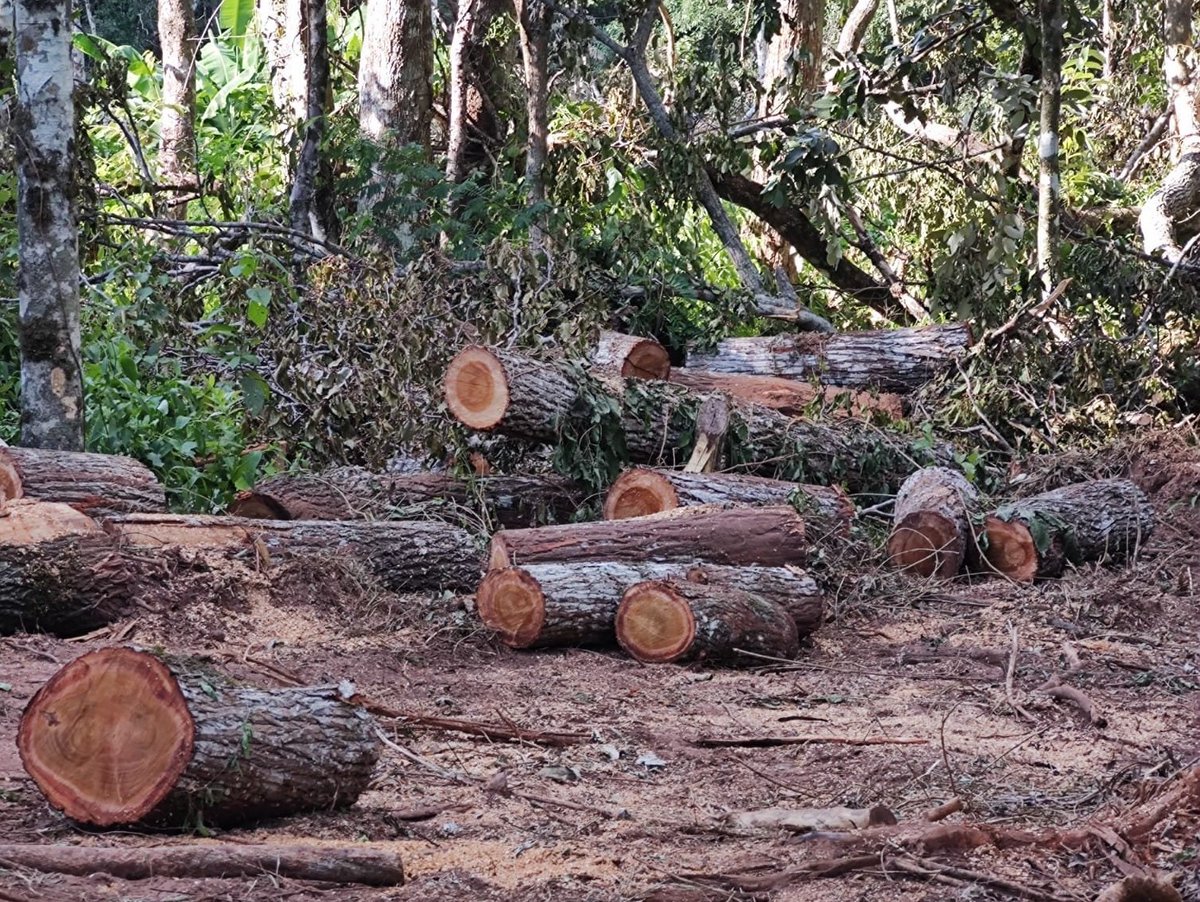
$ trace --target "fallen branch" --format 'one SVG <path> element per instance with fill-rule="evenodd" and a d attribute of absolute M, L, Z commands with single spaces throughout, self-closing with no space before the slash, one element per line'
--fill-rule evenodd
<path fill-rule="evenodd" d="M 761 736 L 763 737 L 727 738 L 702 737 L 691 741 L 694 746 L 702 748 L 729 748 L 734 747 L 761 748 L 796 745 L 827 744 L 854 746 L 899 745 L 927 744 L 928 740 L 914 737 L 865 737 L 861 738 L 840 736 Z"/>
<path fill-rule="evenodd" d="M 1101 728 L 1107 726 L 1107 719 L 1098 713 L 1092 700 L 1083 692 L 1077 688 L 1063 682 L 1059 675 L 1055 675 L 1039 689 L 1054 698 L 1070 702 L 1080 709 L 1091 725 Z"/>
<path fill-rule="evenodd" d="M 354 694 L 348 701 L 377 716 L 405 721 L 406 724 L 479 736 L 491 740 L 522 741 L 559 747 L 575 745 L 590 740 L 590 735 L 581 733 L 542 731 L 521 728 L 511 724 L 507 725 L 493 724 L 428 715 L 390 708 L 360 694 Z"/>

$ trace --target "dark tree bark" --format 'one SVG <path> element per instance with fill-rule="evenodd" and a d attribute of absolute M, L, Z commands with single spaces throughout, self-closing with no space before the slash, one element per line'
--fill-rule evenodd
<path fill-rule="evenodd" d="M 20 391 L 22 444 L 30 447 L 82 451 L 84 444 L 84 403 L 80 345 L 79 254 L 76 216 L 74 74 L 71 56 L 72 31 L 71 0 L 16 0 L 14 17 L 17 72 L 16 105 L 13 118 L 18 181 L 17 221 L 19 238 L 19 304 L 21 364 Z"/>
<path fill-rule="evenodd" d="M 546 198 L 543 171 L 546 160 L 549 125 L 548 65 L 551 10 L 542 0 L 515 0 L 525 76 L 527 132 L 525 179 L 526 200 L 531 208 L 545 203 Z M 540 214 L 535 217 L 531 230 L 531 243 L 535 249 L 540 248 L 545 238 L 545 214 Z"/>
<path fill-rule="evenodd" d="M 466 153 L 468 146 L 468 127 L 467 106 L 469 87 L 469 62 L 472 40 L 476 33 L 476 22 L 483 0 L 458 0 L 458 6 L 452 31 L 449 52 L 450 81 L 449 88 L 446 178 L 450 183 L 461 183 L 467 176 Z"/>
<path fill-rule="evenodd" d="M 303 139 L 289 201 L 291 224 L 294 230 L 323 241 L 334 233 L 332 182 L 332 169 L 321 148 L 327 129 L 326 117 L 330 86 L 329 60 L 327 34 L 326 0 L 302 0 L 305 14 L 304 51 L 307 63 L 306 110 Z"/>
<path fill-rule="evenodd" d="M 374 141 L 392 146 L 419 144 L 429 150 L 432 111 L 433 33 L 431 6 L 428 0 L 369 0 L 365 12 L 365 27 L 359 69 L 359 123 L 361 132 Z"/>
<path fill-rule="evenodd" d="M 196 187 L 197 179 L 195 152 L 195 61 L 198 51 L 192 0 L 158 0 L 158 29 L 161 46 L 163 75 L 159 162 L 161 182 L 179 190 L 168 208 L 171 216 L 179 219 L 186 218 L 187 194 Z"/>
<path fill-rule="evenodd" d="M 121 513 L 162 512 L 166 510 L 165 490 L 153 473 L 140 462 L 125 456 L 19 448 L 1 448 L 0 453 L 0 492 L 6 501 L 20 497 L 67 504 L 88 515 Z"/>

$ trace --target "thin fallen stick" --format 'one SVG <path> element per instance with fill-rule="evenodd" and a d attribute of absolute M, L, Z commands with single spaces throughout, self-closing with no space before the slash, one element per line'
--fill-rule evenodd
<path fill-rule="evenodd" d="M 964 806 L 963 799 L 956 797 L 940 805 L 925 812 L 921 817 L 927 822 L 937 822 L 942 820 L 952 814 L 957 813 L 963 810 Z"/>
<path fill-rule="evenodd" d="M 888 864 L 911 873 L 932 876 L 944 875 L 962 883 L 986 886 L 1006 892 L 1016 897 L 1034 900 L 1038 902 L 1056 902 L 1062 897 L 1016 883 L 992 874 L 947 865 L 928 859 L 901 857 L 888 862 Z"/>
<path fill-rule="evenodd" d="M 1014 692 L 1014 677 L 1019 649 L 1018 633 L 1016 627 L 1010 621 L 1008 625 L 1011 642 L 1011 650 L 1007 669 L 1005 685 L 1007 701 L 1013 710 L 1025 719 L 1031 722 L 1036 722 L 1035 718 L 1026 710 L 1015 701 Z"/>
<path fill-rule="evenodd" d="M 829 744 L 855 746 L 896 745 L 909 745 L 928 744 L 928 739 L 913 737 L 864 737 L 860 738 L 840 736 L 763 736 L 759 737 L 731 738 L 701 737 L 691 741 L 694 746 L 702 748 L 722 748 L 739 747 L 760 748 L 795 745 L 818 744 Z"/>
<path fill-rule="evenodd" d="M 1051 679 L 1041 686 L 1040 690 L 1054 698 L 1070 702 L 1082 711 L 1091 725 L 1100 728 L 1107 726 L 1107 720 L 1099 714 L 1090 697 L 1077 688 L 1063 682 L 1060 675 L 1055 675 Z"/>
<path fill-rule="evenodd" d="M 591 738 L 589 734 L 533 730 L 521 728 L 514 725 L 501 725 L 428 715 L 390 708 L 356 692 L 348 701 L 377 716 L 405 721 L 405 724 L 433 729 L 459 732 L 492 740 L 519 741 L 562 747 L 583 743 Z"/>

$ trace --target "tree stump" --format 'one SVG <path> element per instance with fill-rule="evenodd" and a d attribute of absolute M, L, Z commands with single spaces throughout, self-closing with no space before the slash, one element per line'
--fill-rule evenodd
<path fill-rule="evenodd" d="M 153 473 L 141 463 L 129 457 L 102 454 L 9 447 L 0 449 L 0 493 L 5 501 L 23 497 L 39 500 L 65 503 L 86 514 L 99 515 L 110 513 L 160 512 L 166 511 L 165 491 Z"/>
<path fill-rule="evenodd" d="M 777 658 L 794 658 L 799 649 L 795 622 L 781 606 L 746 592 L 685 582 L 648 581 L 631 586 L 625 593 L 616 612 L 615 629 L 618 642 L 633 658 L 648 663 L 692 661 L 761 663 L 741 652 Z"/>
<path fill-rule="evenodd" d="M 1038 578 L 1059 576 L 1068 562 L 1075 564 L 1107 558 L 1118 562 L 1135 554 L 1152 533 L 1155 523 L 1153 508 L 1145 494 L 1130 481 L 1122 479 L 1109 479 L 1079 483 L 1016 501 L 999 508 L 984 521 L 984 567 L 1019 582 L 1031 582 Z"/>
<path fill-rule="evenodd" d="M 893 514 L 893 526 L 887 545 L 888 558 L 894 567 L 923 577 L 952 578 L 960 572 L 974 543 L 974 535 L 971 518 L 978 506 L 979 498 L 977 490 L 961 472 L 942 467 L 932 467 L 919 470 L 907 479 L 898 493 Z"/>
<path fill-rule="evenodd" d="M 606 331 L 601 333 L 592 357 L 593 366 L 613 370 L 626 378 L 662 380 L 667 378 L 671 368 L 669 356 L 665 348 L 657 341 L 612 331 Z"/>
<path fill-rule="evenodd" d="M 22 715 L 16 739 L 23 765 L 51 804 L 74 820 L 98 826 L 133 824 L 175 829 L 244 823 L 262 818 L 350 806 L 367 787 L 380 751 L 369 714 L 343 702 L 331 688 L 252 689 L 236 686 L 211 671 L 180 662 L 168 664 L 153 655 L 128 648 L 107 648 L 85 654 L 60 670 L 33 697 Z"/>

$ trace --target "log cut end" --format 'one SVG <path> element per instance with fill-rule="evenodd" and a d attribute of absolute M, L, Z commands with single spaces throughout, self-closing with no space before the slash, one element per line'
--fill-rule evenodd
<path fill-rule="evenodd" d="M 907 516 L 894 527 L 887 543 L 887 552 L 892 566 L 922 577 L 948 579 L 958 574 L 964 561 L 958 526 L 948 517 L 932 511 L 917 511 Z"/>
<path fill-rule="evenodd" d="M 618 641 L 628 654 L 640 661 L 648 663 L 668 663 L 679 659 L 687 654 L 694 643 L 696 632 L 696 622 L 688 601 L 680 596 L 666 582 L 648 581 L 633 585 L 625 592 L 616 614 L 615 628 Z"/>
<path fill-rule="evenodd" d="M 0 460 L 0 502 L 6 502 L 18 499 L 23 496 L 22 480 L 18 469 L 12 461 L 6 458 Z"/>
<path fill-rule="evenodd" d="M 449 410 L 458 421 L 471 428 L 481 430 L 489 429 L 500 423 L 508 409 L 510 397 L 507 376 L 499 359 L 483 346 L 469 346 L 462 351 L 449 363 L 444 380 L 444 394 Z"/>
<path fill-rule="evenodd" d="M 228 515 L 253 519 L 284 520 L 294 519 L 291 513 L 285 505 L 269 495 L 255 491 L 243 491 L 238 494 L 228 509 Z"/>
<path fill-rule="evenodd" d="M 152 655 L 125 648 L 107 648 L 81 656 L 61 670 L 34 695 L 21 718 L 17 739 L 22 764 L 52 805 L 73 819 L 101 826 L 136 822 L 152 810 L 173 788 L 192 757 L 195 726 L 184 697 L 167 667 Z"/>
<path fill-rule="evenodd" d="M 92 519 L 68 505 L 22 498 L 4 505 L 4 516 L 0 518 L 0 544 L 7 546 L 26 545 L 68 537 L 101 534 L 102 530 Z"/>
<path fill-rule="evenodd" d="M 627 353 L 621 367 L 621 375 L 626 378 L 633 378 L 647 380 L 666 380 L 670 372 L 670 360 L 666 349 L 656 341 L 649 339 L 641 339 Z"/>
<path fill-rule="evenodd" d="M 985 567 L 1018 582 L 1032 582 L 1037 575 L 1039 567 L 1039 556 L 1035 541 L 1029 529 L 1019 521 L 1006 521 L 994 516 L 988 516 L 984 524 L 986 547 L 983 551 Z"/>
<path fill-rule="evenodd" d="M 604 520 L 618 520 L 651 515 L 675 509 L 680 505 L 679 495 L 668 479 L 661 474 L 649 469 L 635 468 L 625 472 L 613 483 L 606 495 L 603 507 Z"/>
<path fill-rule="evenodd" d="M 495 632 L 505 644 L 515 648 L 528 648 L 537 641 L 545 621 L 545 595 L 537 579 L 521 568 L 507 567 L 490 571 L 480 584 L 476 593 L 476 605 L 480 618 L 487 627 Z"/>

